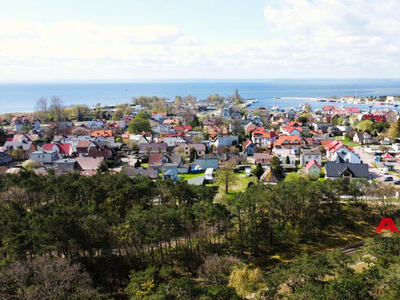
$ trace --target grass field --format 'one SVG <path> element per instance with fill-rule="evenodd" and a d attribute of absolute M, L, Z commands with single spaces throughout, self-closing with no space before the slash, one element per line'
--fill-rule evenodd
<path fill-rule="evenodd" d="M 194 178 L 204 175 L 204 173 L 201 173 L 197 174 L 181 174 L 177 176 L 184 178 L 184 180 L 188 180 Z"/>
<path fill-rule="evenodd" d="M 218 192 L 215 198 L 215 200 L 220 200 L 224 198 L 229 198 L 240 192 L 244 192 L 248 186 L 250 182 L 256 181 L 256 177 L 254 176 L 249 176 L 251 177 L 246 176 L 245 172 L 238 172 L 240 173 L 235 173 L 235 183 L 234 183 L 230 185 L 228 190 L 228 194 L 225 194 L 225 188 L 223 185 L 219 185 L 214 182 L 213 184 L 209 184 L 206 186 L 217 187 L 218 187 Z"/>
<path fill-rule="evenodd" d="M 355 146 L 359 146 L 359 144 L 355 143 L 354 142 L 349 140 L 349 138 L 345 138 L 342 136 L 335 136 L 337 137 L 333 137 L 333 139 L 339 140 L 343 142 L 345 145 L 353 147 Z"/>

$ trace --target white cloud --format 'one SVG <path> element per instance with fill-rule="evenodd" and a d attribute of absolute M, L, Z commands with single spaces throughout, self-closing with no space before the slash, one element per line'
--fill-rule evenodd
<path fill-rule="evenodd" d="M 264 10 L 264 15 L 269 31 L 279 36 L 288 42 L 289 47 L 293 47 L 299 53 L 309 57 L 309 64 L 321 69 L 325 66 L 330 67 L 331 72 L 346 66 L 355 66 L 352 72 L 356 75 L 376 71 L 380 72 L 380 76 L 384 76 L 386 68 L 391 68 L 400 64 L 400 57 L 394 58 L 393 55 L 399 54 L 398 50 L 400 46 L 398 36 L 400 29 L 400 22 L 397 14 L 400 10 L 400 2 L 393 0 L 382 1 L 376 0 L 357 0 L 353 1 L 339 0 L 319 0 L 313 1 L 297 0 L 282 1 L 279 7 L 266 6 Z M 385 73 L 389 76 L 399 76 L 392 73 Z"/>
<path fill-rule="evenodd" d="M 224 43 L 224 36 L 218 44 L 205 44 L 176 26 L 155 25 L 137 26 L 108 26 L 72 20 L 65 20 L 52 24 L 12 20 L 0 20 L 0 81 L 16 80 L 83 79 L 175 78 L 214 78 L 313 77 L 397 77 L 396 68 L 400 68 L 400 41 L 397 36 L 400 31 L 400 20 L 397 15 L 400 10 L 400 0 L 356 0 L 352 1 L 340 0 L 282 0 L 276 5 L 269 5 L 264 8 L 265 29 L 257 39 L 248 40 L 243 38 L 234 42 Z"/>

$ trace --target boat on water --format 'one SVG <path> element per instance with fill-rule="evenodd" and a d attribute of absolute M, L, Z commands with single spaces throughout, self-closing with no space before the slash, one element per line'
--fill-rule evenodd
<path fill-rule="evenodd" d="M 280 96 L 276 96 L 275 99 L 281 99 L 281 97 Z"/>
<path fill-rule="evenodd" d="M 326 102 L 328 100 L 324 99 L 319 99 L 315 101 L 319 102 Z"/>

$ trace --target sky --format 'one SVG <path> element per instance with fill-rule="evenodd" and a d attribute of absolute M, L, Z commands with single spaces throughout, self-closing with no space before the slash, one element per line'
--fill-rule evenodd
<path fill-rule="evenodd" d="M 275 78 L 399 78 L 400 56 L 400 17 L 400 1 L 396 0 L 240 0 L 145 0 L 67 0 L 0 0 L 0 82 L 62 81 L 89 80 L 196 79 L 252 79 Z"/>

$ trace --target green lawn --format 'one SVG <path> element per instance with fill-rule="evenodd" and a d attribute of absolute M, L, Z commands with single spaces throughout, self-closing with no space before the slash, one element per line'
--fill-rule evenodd
<path fill-rule="evenodd" d="M 204 175 L 204 173 L 199 173 L 201 174 L 180 174 L 177 176 L 184 178 L 184 180 L 188 180 L 194 178 Z"/>
<path fill-rule="evenodd" d="M 243 172 L 235 173 L 235 177 L 236 181 L 235 183 L 230 185 L 228 190 L 228 194 L 225 194 L 225 187 L 214 182 L 213 184 L 207 184 L 206 186 L 214 187 L 218 187 L 218 192 L 216 196 L 215 195 L 215 200 L 220 200 L 224 198 L 225 197 L 229 198 L 240 192 L 244 192 L 248 186 L 249 182 L 256 181 L 256 177 L 254 176 L 247 177 L 244 171 Z"/>
<path fill-rule="evenodd" d="M 353 147 L 355 146 L 359 146 L 359 144 L 355 143 L 354 142 L 349 140 L 349 138 L 345 138 L 342 136 L 335 136 L 337 137 L 333 137 L 333 139 L 339 140 L 343 142 L 345 145 Z"/>

